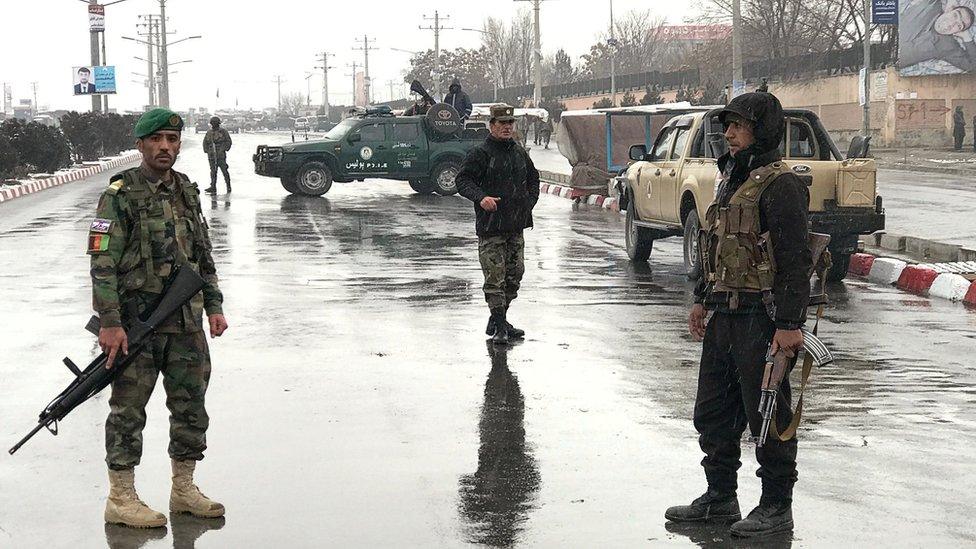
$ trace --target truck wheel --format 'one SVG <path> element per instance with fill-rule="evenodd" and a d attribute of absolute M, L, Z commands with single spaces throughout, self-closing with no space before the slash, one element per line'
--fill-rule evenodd
<path fill-rule="evenodd" d="M 322 162 L 312 161 L 304 164 L 298 171 L 296 184 L 298 191 L 303 194 L 314 196 L 319 196 L 328 192 L 332 186 L 333 180 L 332 172 L 328 165 Z"/>
<path fill-rule="evenodd" d="M 634 221 L 639 219 L 635 211 L 636 205 L 631 195 L 626 213 L 625 224 L 625 241 L 627 253 L 630 259 L 634 261 L 647 261 L 652 251 L 653 241 L 650 230 L 636 225 Z"/>
<path fill-rule="evenodd" d="M 280 180 L 282 187 L 287 191 L 292 194 L 297 194 L 300 192 L 297 186 L 297 179 L 293 176 L 291 177 L 281 177 Z"/>
<path fill-rule="evenodd" d="M 843 280 L 848 273 L 851 255 L 850 254 L 832 253 L 832 264 L 826 275 L 828 282 L 838 282 Z"/>
<path fill-rule="evenodd" d="M 410 180 L 409 183 L 411 189 L 420 194 L 429 194 L 435 191 L 435 186 L 432 182 L 425 180 Z"/>
<path fill-rule="evenodd" d="M 434 186 L 434 191 L 443 196 L 449 196 L 457 193 L 457 188 L 455 179 L 460 170 L 459 165 L 451 161 L 446 161 L 437 165 L 431 174 L 431 180 Z"/>
<path fill-rule="evenodd" d="M 692 209 L 685 219 L 683 240 L 684 262 L 685 272 L 689 280 L 697 280 L 701 275 L 700 265 L 698 259 L 698 235 L 700 227 L 700 221 L 696 209 Z"/>

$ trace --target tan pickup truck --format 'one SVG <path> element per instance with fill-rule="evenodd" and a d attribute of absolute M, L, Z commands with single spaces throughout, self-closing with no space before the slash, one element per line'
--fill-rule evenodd
<path fill-rule="evenodd" d="M 696 235 L 707 208 L 713 199 L 718 178 L 717 159 L 725 152 L 727 145 L 717 116 L 720 109 L 709 108 L 676 116 L 670 119 L 659 132 L 649 152 L 644 144 L 631 146 L 630 159 L 634 161 L 617 179 L 621 208 L 626 210 L 626 249 L 631 260 L 645 261 L 650 257 L 654 240 L 674 236 L 684 236 L 684 264 L 689 277 L 695 277 Z M 786 109 L 787 127 L 781 147 L 785 163 L 810 186 L 810 230 L 832 235 L 830 247 L 834 264 L 828 276 L 831 281 L 842 280 L 846 274 L 851 254 L 856 251 L 859 235 L 872 233 L 884 228 L 884 215 L 881 197 L 876 194 L 876 168 L 874 159 L 858 157 L 843 158 L 816 115 L 808 110 Z M 865 156 L 865 150 L 853 155 Z"/>

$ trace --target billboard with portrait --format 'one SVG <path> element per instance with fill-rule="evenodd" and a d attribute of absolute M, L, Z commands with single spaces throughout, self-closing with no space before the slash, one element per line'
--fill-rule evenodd
<path fill-rule="evenodd" d="M 115 66 L 80 66 L 78 67 L 73 67 L 73 89 L 74 95 L 111 94 L 116 94 Z"/>
<path fill-rule="evenodd" d="M 899 55 L 897 66 L 902 76 L 918 76 L 976 72 L 976 0 L 901 0 L 899 7 Z"/>

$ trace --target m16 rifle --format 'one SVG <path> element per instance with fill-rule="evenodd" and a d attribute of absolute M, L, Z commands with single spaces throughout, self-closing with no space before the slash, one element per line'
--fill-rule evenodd
<path fill-rule="evenodd" d="M 206 283 L 195 270 L 183 265 L 172 276 L 157 306 L 147 314 L 145 320 L 135 318 L 127 328 L 128 354 L 118 359 L 110 369 L 105 368 L 109 356 L 105 353 L 100 354 L 82 371 L 67 356 L 62 361 L 74 375 L 75 379 L 40 412 L 37 426 L 8 451 L 12 455 L 44 427 L 54 435 L 58 434 L 58 422 L 62 420 L 74 409 L 109 385 L 150 343 L 159 326 L 203 289 Z M 92 317 L 85 329 L 97 335 L 99 331 L 98 317 Z"/>

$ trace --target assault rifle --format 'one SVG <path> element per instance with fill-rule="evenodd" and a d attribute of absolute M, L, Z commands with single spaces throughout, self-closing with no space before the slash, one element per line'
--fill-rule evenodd
<path fill-rule="evenodd" d="M 762 423 L 759 435 L 756 440 L 757 447 L 762 447 L 767 439 L 771 423 L 774 418 L 779 387 L 787 373 L 791 361 L 781 349 L 776 354 L 771 356 L 767 353 L 766 363 L 761 388 L 761 394 L 759 408 L 762 418 Z M 802 329 L 804 341 L 803 350 L 812 358 L 812 362 L 819 367 L 833 362 L 833 357 L 826 345 L 815 335 L 806 329 Z"/>
<path fill-rule="evenodd" d="M 65 389 L 46 406 L 39 416 L 38 425 L 8 451 L 12 455 L 44 427 L 54 435 L 58 434 L 58 422 L 62 420 L 74 409 L 109 385 L 149 344 L 161 324 L 203 289 L 206 283 L 193 269 L 185 266 L 177 269 L 170 279 L 158 304 L 144 319 L 134 319 L 127 328 L 128 346 L 128 355 L 118 357 L 110 370 L 105 367 L 108 357 L 106 353 L 99 354 L 83 371 L 67 356 L 63 360 L 65 365 L 76 377 Z M 98 317 L 92 317 L 85 329 L 97 335 L 99 331 Z"/>
<path fill-rule="evenodd" d="M 802 328 L 804 357 L 798 403 L 792 423 L 788 426 L 784 434 L 777 433 L 781 440 L 789 440 L 796 431 L 802 414 L 803 392 L 813 366 L 822 366 L 833 362 L 833 357 L 827 347 L 817 336 L 817 331 L 827 299 L 826 290 L 826 274 L 831 264 L 830 254 L 827 249 L 830 239 L 829 235 L 810 232 L 808 241 L 813 265 L 810 276 L 816 273 L 820 281 L 819 293 L 810 296 L 809 306 L 817 306 L 816 321 L 812 332 Z M 759 409 L 762 419 L 760 433 L 755 439 L 758 448 L 765 444 L 775 412 L 778 392 L 781 383 L 788 374 L 790 360 L 781 349 L 772 357 L 767 351 L 765 368 L 761 386 L 761 393 Z"/>

